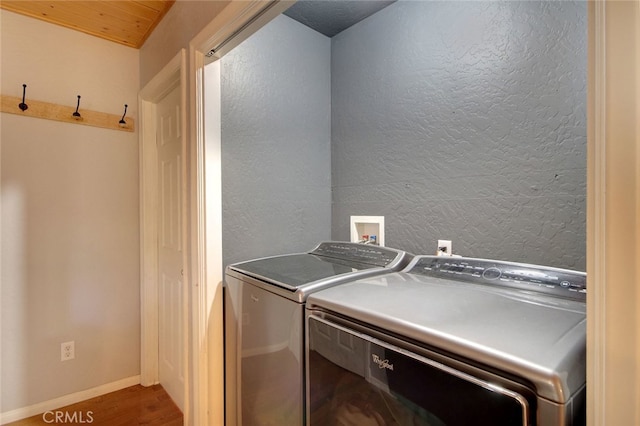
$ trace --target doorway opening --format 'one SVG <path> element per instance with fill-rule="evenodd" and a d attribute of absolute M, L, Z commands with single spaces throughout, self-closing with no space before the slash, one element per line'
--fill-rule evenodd
<path fill-rule="evenodd" d="M 186 173 L 186 131 L 186 81 L 185 77 L 186 61 L 186 51 L 182 50 L 162 71 L 144 87 L 139 96 L 139 108 L 141 116 L 140 143 L 141 290 L 141 384 L 147 386 L 159 383 L 163 385 L 187 418 L 185 406 L 188 396 L 188 292 L 189 280 L 184 267 L 187 259 L 185 247 L 187 242 L 185 213 Z"/>

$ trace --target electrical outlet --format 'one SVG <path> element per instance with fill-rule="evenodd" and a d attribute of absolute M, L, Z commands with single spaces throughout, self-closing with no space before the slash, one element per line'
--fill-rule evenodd
<path fill-rule="evenodd" d="M 436 254 L 439 256 L 451 256 L 452 254 L 452 244 L 451 240 L 438 240 L 437 250 Z"/>
<path fill-rule="evenodd" d="M 65 361 L 74 359 L 75 357 L 75 345 L 74 341 L 68 341 L 70 342 L 65 342 L 61 344 L 61 361 Z"/>

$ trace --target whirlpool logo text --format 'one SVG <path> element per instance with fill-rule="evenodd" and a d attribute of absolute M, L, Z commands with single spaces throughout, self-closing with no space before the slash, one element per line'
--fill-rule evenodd
<path fill-rule="evenodd" d="M 393 366 L 394 365 L 390 363 L 388 359 L 384 359 L 380 358 L 377 354 L 372 354 L 372 359 L 375 364 L 381 369 L 385 368 L 392 371 L 394 370 Z"/>

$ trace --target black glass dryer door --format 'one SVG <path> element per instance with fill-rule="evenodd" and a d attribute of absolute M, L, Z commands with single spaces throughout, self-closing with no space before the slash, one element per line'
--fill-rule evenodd
<path fill-rule="evenodd" d="M 428 359 L 349 330 L 312 317 L 309 320 L 308 385 L 307 405 L 308 424 L 313 426 L 330 425 L 398 425 L 461 426 L 476 425 L 509 426 L 528 425 L 532 415 L 530 406 L 524 397 L 512 391 L 488 384 L 469 375 Z"/>

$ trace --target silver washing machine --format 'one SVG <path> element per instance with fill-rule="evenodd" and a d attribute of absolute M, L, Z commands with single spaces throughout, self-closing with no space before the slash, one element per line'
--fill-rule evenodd
<path fill-rule="evenodd" d="M 342 242 L 323 242 L 310 252 L 270 257 L 235 264 L 226 267 L 224 295 L 225 327 L 225 421 L 227 425 L 254 425 L 301 426 L 304 422 L 304 304 L 308 295 L 316 291 L 338 285 L 351 280 L 378 275 L 405 267 L 412 256 L 402 251 L 373 245 Z"/>
<path fill-rule="evenodd" d="M 482 259 L 426 256 L 417 256 L 404 271 L 362 279 L 312 294 L 306 304 L 307 344 L 306 424 L 311 426 L 345 424 L 460 426 L 474 425 L 511 426 L 519 425 L 562 426 L 585 424 L 586 364 L 586 274 L 570 270 Z"/>

